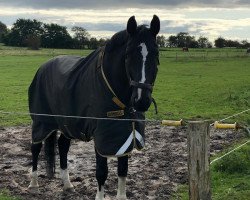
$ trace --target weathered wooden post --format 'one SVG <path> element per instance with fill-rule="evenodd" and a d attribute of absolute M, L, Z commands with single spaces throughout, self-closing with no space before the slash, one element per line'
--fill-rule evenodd
<path fill-rule="evenodd" d="M 188 123 L 188 158 L 189 192 L 189 200 L 211 200 L 210 177 L 210 172 L 209 167 L 210 161 L 209 156 L 210 158 L 210 150 L 209 143 L 210 145 L 209 125 L 209 121 L 192 121 Z"/>

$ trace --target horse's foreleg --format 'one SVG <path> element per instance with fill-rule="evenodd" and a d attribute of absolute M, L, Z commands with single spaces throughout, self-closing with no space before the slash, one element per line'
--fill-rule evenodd
<path fill-rule="evenodd" d="M 118 186 L 117 195 L 117 199 L 121 200 L 125 200 L 127 199 L 126 192 L 126 179 L 128 171 L 128 156 L 123 156 L 125 157 L 119 157 L 118 160 Z"/>
<path fill-rule="evenodd" d="M 67 157 L 70 145 L 70 139 L 68 139 L 62 134 L 61 134 L 58 140 L 58 144 L 60 159 L 60 163 L 61 173 L 60 171 L 62 182 L 63 180 L 63 190 L 75 191 L 74 190 L 74 188 L 70 181 L 69 177 L 69 173 L 67 169 Z"/>
<path fill-rule="evenodd" d="M 98 184 L 98 188 L 95 200 L 103 200 L 104 198 L 104 185 L 108 175 L 108 171 L 107 158 L 100 156 L 96 150 L 96 177 Z"/>
<path fill-rule="evenodd" d="M 28 187 L 29 190 L 38 190 L 39 185 L 38 184 L 37 166 L 38 164 L 38 157 L 41 150 L 42 144 L 43 143 L 39 143 L 37 144 L 32 144 L 31 148 L 32 156 L 32 170 L 30 175 L 31 179 L 30 185 Z"/>

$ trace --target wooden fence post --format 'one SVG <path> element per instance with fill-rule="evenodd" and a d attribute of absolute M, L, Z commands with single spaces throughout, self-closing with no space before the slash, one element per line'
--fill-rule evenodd
<path fill-rule="evenodd" d="M 210 160 L 210 149 L 209 144 L 210 146 L 209 121 L 194 121 L 188 123 L 188 164 L 189 186 L 189 200 L 211 200 L 210 177 L 210 172 L 209 168 Z"/>

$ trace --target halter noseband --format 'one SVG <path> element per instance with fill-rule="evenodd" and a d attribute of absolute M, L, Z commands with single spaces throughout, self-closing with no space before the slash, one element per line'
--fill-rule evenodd
<path fill-rule="evenodd" d="M 130 86 L 137 87 L 135 88 L 148 89 L 151 93 L 153 90 L 153 84 L 143 83 L 137 82 L 133 80 L 130 79 Z"/>

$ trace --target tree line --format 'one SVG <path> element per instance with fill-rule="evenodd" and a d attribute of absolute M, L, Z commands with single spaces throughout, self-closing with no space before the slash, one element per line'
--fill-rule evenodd
<path fill-rule="evenodd" d="M 75 26 L 71 28 L 72 36 L 68 33 L 67 27 L 63 26 L 53 23 L 47 24 L 34 19 L 17 19 L 10 30 L 4 23 L 0 22 L 0 41 L 6 45 L 10 46 L 27 47 L 34 49 L 39 49 L 40 47 L 49 48 L 69 48 L 82 49 L 86 48 L 91 49 L 95 49 L 102 46 L 106 43 L 108 39 L 103 38 L 99 39 L 93 37 L 89 34 L 85 28 L 79 26 Z M 181 32 L 175 35 L 171 35 L 167 38 L 163 35 L 157 36 L 157 42 L 160 47 L 177 47 L 181 48 L 185 47 L 190 48 L 212 48 L 213 44 L 209 40 L 207 37 L 201 36 L 197 39 L 193 36 L 186 32 Z M 241 48 L 250 48 L 250 43 L 246 40 L 241 41 L 224 39 L 223 37 L 218 37 L 214 42 L 214 46 L 218 48 L 230 47 Z"/>
<path fill-rule="evenodd" d="M 212 42 L 210 42 L 208 38 L 203 36 L 201 36 L 196 40 L 194 36 L 190 36 L 189 33 L 185 32 L 181 32 L 176 35 L 170 35 L 167 39 L 166 37 L 162 35 L 157 37 L 157 42 L 160 47 L 177 47 L 181 48 L 185 47 L 190 48 L 212 48 L 213 46 Z M 248 48 L 250 47 L 250 43 L 246 40 L 239 41 L 235 40 L 229 40 L 225 39 L 222 37 L 218 37 L 214 42 L 214 46 L 218 48 L 230 47 L 239 48 Z"/>
<path fill-rule="evenodd" d="M 52 23 L 51 24 L 43 23 L 37 20 L 23 19 L 17 19 L 13 25 L 11 29 L 8 29 L 6 25 L 0 22 L 0 42 L 1 42 L 8 46 L 27 47 L 34 49 L 39 49 L 40 47 L 49 48 L 59 48 L 78 49 L 82 49 L 86 48 L 91 49 L 95 49 L 100 46 L 104 45 L 107 39 L 98 39 L 90 35 L 85 28 L 79 26 L 75 26 L 70 29 L 73 34 L 73 36 L 70 35 L 67 29 L 67 27 Z"/>

